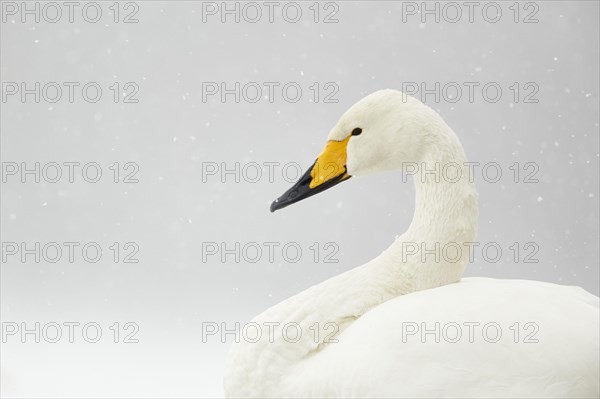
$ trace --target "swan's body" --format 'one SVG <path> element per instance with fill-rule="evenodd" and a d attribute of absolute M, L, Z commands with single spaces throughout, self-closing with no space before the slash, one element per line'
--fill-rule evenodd
<path fill-rule="evenodd" d="M 281 395 L 297 397 L 478 397 L 581 397 L 590 396 L 598 390 L 598 371 L 581 359 L 598 357 L 598 337 L 584 332 L 598 331 L 598 299 L 579 288 L 532 281 L 465 278 L 459 283 L 394 298 L 372 309 L 347 327 L 337 343 L 331 343 L 317 355 L 297 364 L 281 382 Z M 515 308 L 506 304 L 518 301 L 524 305 Z M 436 322 L 441 324 L 435 338 Z M 502 335 L 496 343 L 498 330 Z M 572 321 L 582 321 L 576 327 Z"/>
<path fill-rule="evenodd" d="M 530 397 L 598 397 L 599 347 L 599 299 L 581 289 L 531 281 L 476 279 L 460 279 L 468 260 L 468 251 L 436 258 L 410 252 L 417 248 L 460 246 L 475 241 L 477 216 L 477 194 L 464 169 L 460 179 L 449 181 L 428 173 L 415 176 L 416 200 L 415 214 L 409 229 L 378 257 L 365 264 L 310 288 L 269 309 L 252 321 L 263 328 L 259 342 L 242 341 L 232 347 L 225 377 L 225 393 L 231 397 Z M 354 176 L 417 165 L 428 171 L 451 163 L 465 169 L 466 157 L 457 137 L 435 112 L 418 101 L 394 90 L 382 90 L 366 97 L 348 110 L 329 134 L 328 145 L 311 170 L 271 208 L 281 208 Z M 439 325 L 439 343 L 434 334 L 410 334 L 414 328 L 436 329 L 436 321 Z M 455 342 L 457 325 L 463 334 L 474 333 Z M 490 331 L 483 337 L 482 330 L 486 323 L 496 323 Z M 493 332 L 499 327 L 503 335 L 495 344 Z M 336 328 L 335 343 L 323 341 Z M 282 329 L 292 324 L 292 333 L 286 335 Z"/>

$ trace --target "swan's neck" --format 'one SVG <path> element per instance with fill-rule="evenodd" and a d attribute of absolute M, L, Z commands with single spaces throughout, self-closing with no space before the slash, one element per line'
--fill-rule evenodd
<path fill-rule="evenodd" d="M 413 177 L 416 195 L 414 216 L 408 230 L 401 236 L 383 253 L 376 259 L 376 263 L 400 272 L 397 293 L 402 294 L 452 283 L 459 280 L 467 264 L 477 229 L 477 194 L 469 174 L 467 159 L 457 137 L 450 131 L 443 143 L 437 145 L 416 164 L 417 170 Z M 411 171 L 415 172 L 413 163 Z"/>

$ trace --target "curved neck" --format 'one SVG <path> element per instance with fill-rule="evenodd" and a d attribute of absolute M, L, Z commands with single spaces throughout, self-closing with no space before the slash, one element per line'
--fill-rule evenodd
<path fill-rule="evenodd" d="M 413 175 L 416 196 L 414 216 L 408 230 L 393 243 L 378 259 L 389 266 L 401 269 L 404 278 L 400 281 L 399 293 L 406 293 L 439 286 L 459 281 L 468 261 L 471 246 L 476 237 L 478 212 L 477 205 L 477 193 L 471 178 L 468 162 L 457 137 L 448 127 L 443 142 L 436 144 L 417 164 L 411 164 L 409 170 Z"/>

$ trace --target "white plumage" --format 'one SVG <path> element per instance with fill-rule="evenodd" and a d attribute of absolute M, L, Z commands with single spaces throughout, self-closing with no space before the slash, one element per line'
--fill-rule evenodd
<path fill-rule="evenodd" d="M 262 338 L 257 342 L 242 341 L 231 348 L 225 376 L 225 389 L 227 397 L 599 397 L 599 298 L 579 288 L 532 281 L 460 278 L 468 261 L 468 251 L 435 261 L 407 252 L 420 245 L 430 248 L 475 242 L 477 219 L 477 193 L 469 181 L 465 154 L 457 137 L 435 112 L 417 100 L 394 90 L 382 90 L 363 98 L 346 112 L 329 134 L 329 140 L 338 143 L 348 138 L 354 129 L 361 128 L 363 133 L 349 138 L 344 159 L 348 175 L 359 176 L 386 170 L 406 170 L 415 166 L 429 170 L 452 163 L 460 167 L 463 177 L 453 182 L 430 175 L 415 174 L 416 200 L 415 213 L 409 229 L 380 255 L 368 263 L 312 287 L 272 307 L 252 321 L 262 327 Z M 285 339 L 282 329 L 288 323 L 303 333 L 298 339 Z M 335 327 L 337 342 L 322 342 Z"/>

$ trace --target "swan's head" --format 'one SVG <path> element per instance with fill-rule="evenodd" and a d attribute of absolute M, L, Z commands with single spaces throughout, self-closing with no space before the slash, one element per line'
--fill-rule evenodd
<path fill-rule="evenodd" d="M 363 98 L 345 112 L 330 132 L 325 148 L 317 158 L 315 162 L 293 187 L 272 203 L 271 212 L 280 209 L 332 187 L 354 176 L 359 176 L 381 171 L 404 169 L 403 165 L 412 164 L 419 161 L 429 145 L 432 128 L 441 120 L 435 112 L 419 101 L 398 91 L 389 89 L 375 92 Z"/>

